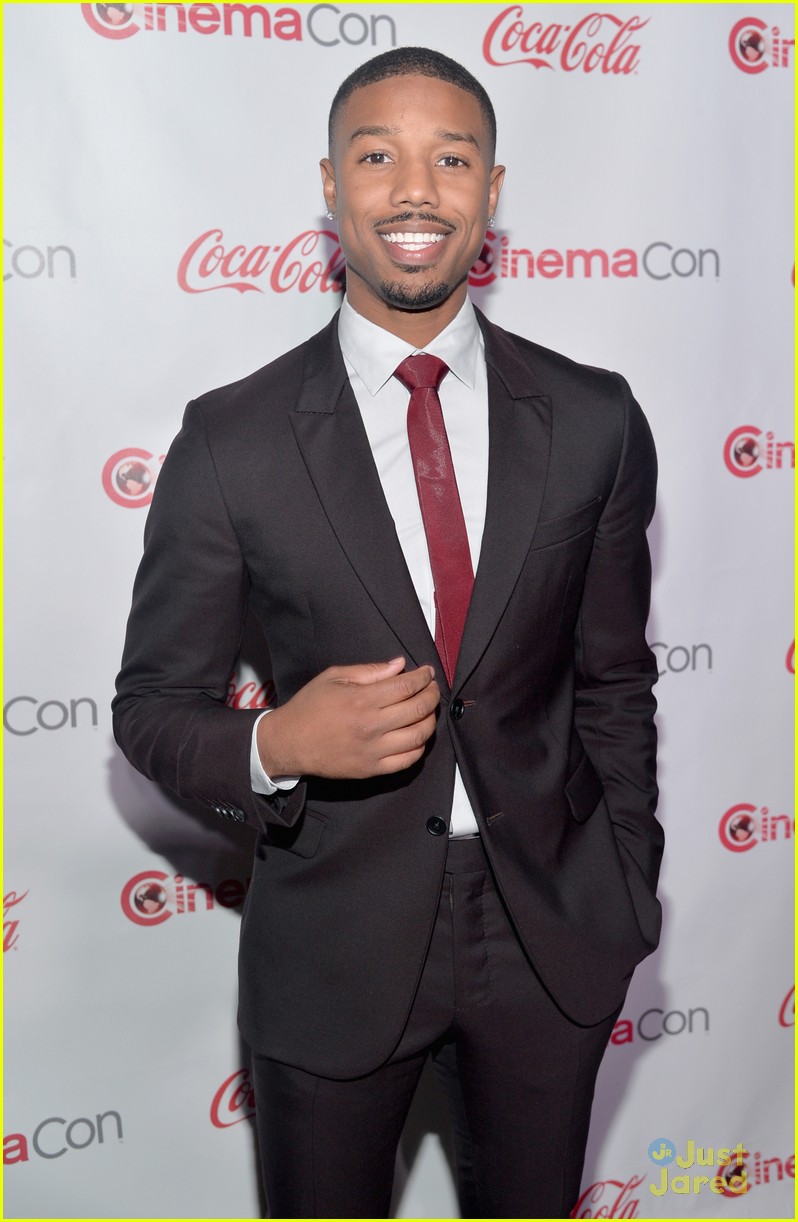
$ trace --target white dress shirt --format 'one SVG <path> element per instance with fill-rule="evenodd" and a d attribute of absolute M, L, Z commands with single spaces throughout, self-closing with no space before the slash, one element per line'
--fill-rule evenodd
<path fill-rule="evenodd" d="M 338 325 L 339 341 L 353 392 L 358 404 L 387 503 L 419 602 L 433 638 L 435 625 L 433 578 L 408 442 L 406 425 L 409 391 L 392 375 L 406 357 L 420 351 L 442 358 L 450 369 L 442 382 L 439 393 L 467 531 L 473 569 L 477 569 L 486 509 L 488 465 L 488 398 L 484 343 L 472 304 L 468 299 L 451 323 L 421 351 L 358 314 L 344 298 Z M 450 833 L 455 836 L 476 833 L 477 825 L 458 768 L 456 772 Z M 251 775 L 253 791 L 266 794 L 294 787 L 298 778 L 283 778 L 273 783 L 263 769 L 257 749 L 257 722 L 252 732 Z"/>

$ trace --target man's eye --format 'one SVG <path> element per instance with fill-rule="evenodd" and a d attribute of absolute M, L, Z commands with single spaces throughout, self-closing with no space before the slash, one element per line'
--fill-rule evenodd
<path fill-rule="evenodd" d="M 363 156 L 361 160 L 365 163 L 379 165 L 386 164 L 389 159 L 387 154 L 383 152 L 373 152 Z"/>
<path fill-rule="evenodd" d="M 461 158 L 455 155 L 445 155 L 440 159 L 440 163 L 449 168 L 455 168 L 467 165 L 467 163 Z"/>

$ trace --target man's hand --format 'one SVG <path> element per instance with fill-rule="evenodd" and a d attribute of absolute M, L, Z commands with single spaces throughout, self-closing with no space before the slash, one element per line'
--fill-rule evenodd
<path fill-rule="evenodd" d="M 257 736 L 262 765 L 270 777 L 311 775 L 339 779 L 362 779 L 401 771 L 419 760 L 435 727 L 440 692 L 429 665 L 404 674 L 405 658 L 399 657 L 385 663 L 369 663 L 328 668 L 299 690 L 294 697 L 259 722 Z"/>

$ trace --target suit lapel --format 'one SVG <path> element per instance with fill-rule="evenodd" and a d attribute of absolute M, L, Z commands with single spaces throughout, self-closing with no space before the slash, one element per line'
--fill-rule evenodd
<path fill-rule="evenodd" d="M 551 401 L 540 392 L 527 365 L 520 358 L 514 345 L 505 332 L 491 325 L 478 310 L 478 318 L 485 338 L 489 397 L 489 463 L 486 517 L 477 571 L 456 670 L 455 689 L 462 685 L 481 658 L 499 622 L 522 569 L 537 524 L 545 487 L 551 440 Z"/>
<path fill-rule="evenodd" d="M 305 352 L 304 380 L 291 420 L 302 456 L 325 513 L 354 571 L 408 655 L 408 668 L 435 657 L 435 647 L 418 600 L 385 499 L 366 433 L 337 342 L 337 314 L 326 328 L 308 342 Z"/>
<path fill-rule="evenodd" d="M 413 587 L 338 344 L 336 315 L 328 326 L 306 344 L 303 382 L 291 421 L 301 453 L 325 513 L 356 574 L 408 655 L 409 666 L 436 657 L 435 647 Z M 455 687 L 461 687 L 486 650 L 524 565 L 540 512 L 546 480 L 551 438 L 551 403 L 541 392 L 510 338 L 476 311 L 485 338 L 489 400 L 489 464 L 486 518 L 478 566 L 456 670 Z M 446 687 L 441 667 L 437 667 L 439 681 Z"/>

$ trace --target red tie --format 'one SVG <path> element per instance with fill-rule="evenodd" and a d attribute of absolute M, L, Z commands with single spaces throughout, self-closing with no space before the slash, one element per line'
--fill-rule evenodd
<path fill-rule="evenodd" d="M 452 686 L 457 658 L 474 580 L 467 534 L 438 392 L 438 388 L 449 369 L 443 361 L 432 355 L 420 354 L 405 358 L 394 374 L 411 393 L 408 410 L 407 429 L 418 494 L 427 541 L 435 594 L 435 641 L 450 687 Z"/>

